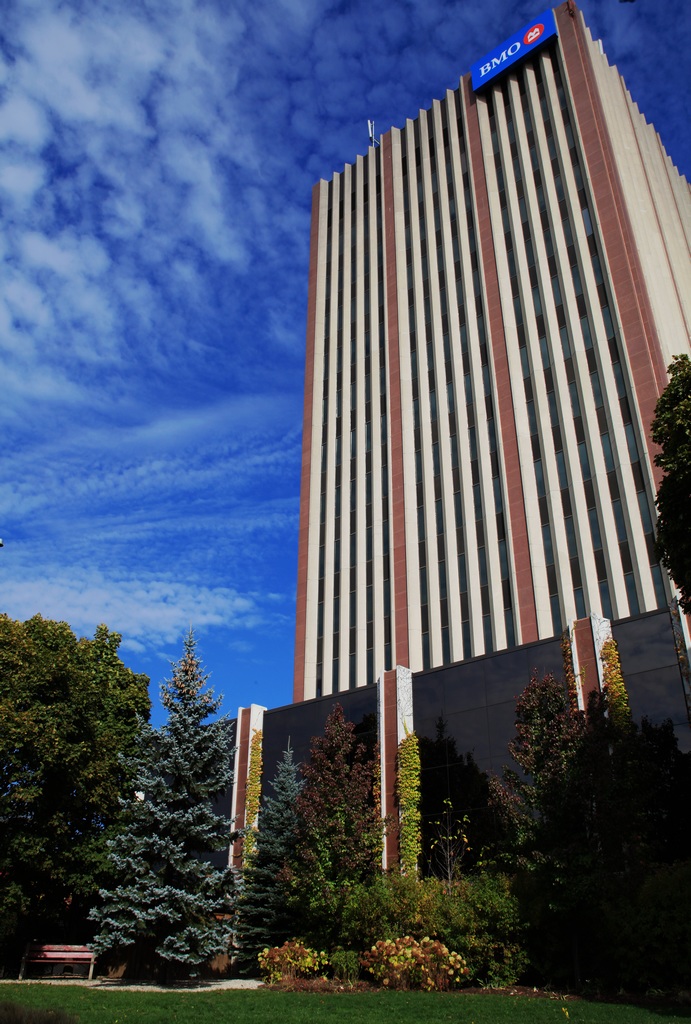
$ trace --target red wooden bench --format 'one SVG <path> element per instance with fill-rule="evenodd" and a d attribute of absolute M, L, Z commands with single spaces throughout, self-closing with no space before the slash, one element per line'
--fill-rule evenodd
<path fill-rule="evenodd" d="M 69 945 L 42 945 L 34 943 L 29 943 L 22 958 L 19 975 L 19 980 L 24 979 L 26 965 L 33 963 L 48 965 L 62 964 L 70 966 L 75 965 L 89 965 L 88 979 L 92 980 L 95 961 L 95 954 L 87 946 Z"/>

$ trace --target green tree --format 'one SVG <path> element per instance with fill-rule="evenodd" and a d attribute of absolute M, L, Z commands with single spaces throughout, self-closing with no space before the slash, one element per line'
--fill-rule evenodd
<path fill-rule="evenodd" d="M 231 781 L 229 727 L 225 718 L 206 721 L 221 705 L 208 688 L 196 650 L 196 641 L 191 630 L 184 640 L 184 655 L 173 667 L 172 677 L 161 687 L 161 701 L 168 714 L 167 722 L 158 729 L 145 728 L 138 738 L 136 754 L 132 761 L 136 794 L 125 803 L 122 831 L 110 841 L 110 854 L 117 885 L 101 891 L 102 903 L 91 914 L 101 928 L 95 944 L 97 952 L 134 948 L 134 972 L 151 969 L 165 976 L 192 972 L 198 964 L 228 950 L 232 928 L 232 875 L 229 868 L 215 869 L 207 858 L 229 845 L 229 822 L 213 810 L 212 802 L 226 791 Z"/>
<path fill-rule="evenodd" d="M 84 941 L 85 913 L 107 878 L 106 832 L 119 816 L 121 795 L 126 794 L 132 780 L 120 755 L 131 753 L 141 720 L 149 716 L 148 677 L 131 673 L 117 655 L 121 637 L 100 625 L 93 640 L 78 639 L 67 624 L 36 617 L 22 623 L 0 614 L 0 878 L 0 938 L 15 934 L 20 944 L 26 933 L 58 938 L 74 933 Z"/>
<path fill-rule="evenodd" d="M 516 888 L 533 931 L 531 960 L 552 978 L 567 976 L 569 959 L 577 982 L 582 964 L 590 977 L 602 976 L 606 965 L 610 983 L 620 983 L 623 977 L 606 948 L 597 944 L 606 933 L 607 905 L 622 905 L 632 899 L 654 865 L 686 854 L 688 834 L 686 808 L 690 757 L 679 752 L 671 723 L 636 725 L 627 714 L 612 715 L 606 692 L 591 695 L 587 713 L 579 711 L 565 685 L 549 676 L 542 679 L 533 678 L 517 703 L 516 736 L 509 748 L 521 771 L 505 770 L 502 782 L 494 778 L 490 783 L 497 812 L 505 822 L 505 840 L 497 859 L 517 872 Z"/>
<path fill-rule="evenodd" d="M 295 861 L 298 821 L 296 805 L 303 785 L 290 748 L 284 753 L 272 785 L 274 796 L 264 798 L 260 811 L 254 851 L 246 862 L 243 874 L 243 889 L 238 908 L 238 933 L 239 939 L 238 960 L 244 970 L 257 972 L 257 954 L 265 947 L 278 946 L 293 935 L 295 928 L 294 916 L 288 904 L 289 897 L 288 866 Z"/>
<path fill-rule="evenodd" d="M 305 937 L 315 943 L 332 943 L 340 936 L 343 907 L 350 887 L 371 877 L 381 869 L 383 837 L 383 825 L 378 797 L 378 758 L 370 756 L 364 743 L 356 741 L 355 726 L 346 720 L 341 705 L 336 704 L 325 725 L 324 736 L 313 738 L 310 761 L 302 770 L 305 783 L 297 802 L 299 819 L 298 854 L 292 877 L 295 907 L 301 915 Z"/>
<path fill-rule="evenodd" d="M 656 532 L 656 552 L 680 590 L 680 604 L 685 613 L 691 613 L 691 521 L 688 514 L 691 504 L 691 360 L 688 355 L 678 355 L 668 368 L 670 381 L 658 401 L 652 427 L 652 439 L 662 448 L 654 462 L 665 471 L 657 493 L 658 518 Z"/>
<path fill-rule="evenodd" d="M 534 676 L 516 703 L 516 735 L 509 745 L 509 751 L 521 770 L 505 769 L 502 784 L 495 777 L 489 781 L 495 806 L 509 826 L 509 844 L 512 852 L 529 859 L 539 847 L 541 859 L 547 849 L 556 857 L 568 859 L 582 850 L 581 824 L 584 818 L 584 790 L 579 773 L 580 755 L 585 739 L 586 719 L 562 683 L 549 674 L 542 679 Z"/>

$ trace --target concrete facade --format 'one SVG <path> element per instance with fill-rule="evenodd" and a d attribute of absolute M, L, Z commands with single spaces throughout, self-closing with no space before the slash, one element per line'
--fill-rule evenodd
<path fill-rule="evenodd" d="M 591 615 L 617 621 L 668 606 L 674 590 L 652 554 L 657 478 L 649 426 L 673 354 L 691 351 L 691 195 L 682 179 L 570 1 L 554 9 L 558 35 L 476 93 L 468 76 L 401 129 L 390 129 L 366 155 L 314 187 L 310 264 L 294 694 L 296 702 L 372 684 L 399 665 L 419 673 L 554 636 Z"/>

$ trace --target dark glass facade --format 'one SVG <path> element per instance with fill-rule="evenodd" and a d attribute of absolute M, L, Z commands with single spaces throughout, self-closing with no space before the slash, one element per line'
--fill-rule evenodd
<path fill-rule="evenodd" d="M 561 679 L 564 673 L 561 639 L 553 638 L 412 674 L 412 704 L 414 728 L 420 740 L 423 854 L 427 870 L 433 866 L 435 839 L 447 807 L 453 807 L 453 819 L 457 824 L 467 814 L 473 824 L 474 857 L 492 838 L 495 826 L 493 813 L 488 804 L 488 774 L 501 774 L 503 767 L 511 762 L 507 746 L 515 734 L 515 702 L 533 676 L 541 678 L 549 672 Z M 655 724 L 671 718 L 682 751 L 691 750 L 691 735 L 670 613 L 662 610 L 618 621 L 611 624 L 635 721 L 647 716 Z M 285 751 L 290 744 L 297 764 L 308 761 L 313 738 L 322 735 L 327 718 L 336 704 L 341 703 L 347 719 L 354 723 L 357 735 L 373 750 L 379 738 L 377 686 L 366 686 L 266 711 L 263 720 L 263 793 L 271 794 L 270 782 Z M 216 808 L 229 815 L 232 789 L 219 802 Z"/>
<path fill-rule="evenodd" d="M 355 725 L 357 735 L 373 747 L 377 739 L 377 688 L 366 687 L 267 711 L 264 716 L 263 733 L 263 762 L 262 785 L 263 792 L 270 795 L 271 791 L 267 784 L 275 777 L 277 767 L 289 744 L 294 752 L 294 760 L 299 764 L 308 761 L 312 738 L 323 734 L 325 723 L 334 706 L 339 703 L 343 707 L 346 719 Z"/>
<path fill-rule="evenodd" d="M 670 615 L 668 611 L 660 611 L 613 623 L 613 634 L 618 646 L 621 666 L 629 697 L 633 718 L 638 721 L 646 716 L 655 724 L 670 718 L 674 725 L 680 750 L 684 752 L 691 750 L 691 729 L 686 713 L 681 672 L 676 651 Z"/>
<path fill-rule="evenodd" d="M 508 758 L 507 746 L 514 733 L 516 699 L 528 683 L 533 673 L 541 677 L 550 672 L 559 677 L 563 676 L 563 663 L 559 639 L 552 639 L 473 659 L 442 668 L 416 674 L 413 678 L 413 701 L 415 730 L 419 737 L 433 740 L 437 737 L 442 720 L 445 735 L 450 738 L 459 757 L 471 754 L 480 769 L 499 773 Z"/>
<path fill-rule="evenodd" d="M 499 774 L 509 761 L 508 744 L 515 733 L 515 701 L 534 673 L 541 677 L 550 672 L 560 678 L 563 674 L 562 654 L 559 640 L 547 640 L 417 674 L 413 677 L 413 704 L 415 729 L 420 741 L 421 773 L 422 844 L 425 869 L 445 876 L 442 837 L 458 833 L 466 814 L 473 826 L 465 856 L 471 863 L 485 845 L 492 842 L 495 828 L 494 815 L 488 803 L 487 773 Z"/>

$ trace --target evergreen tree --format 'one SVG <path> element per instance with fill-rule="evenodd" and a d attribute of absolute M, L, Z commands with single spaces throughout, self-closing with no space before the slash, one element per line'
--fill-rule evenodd
<path fill-rule="evenodd" d="M 279 945 L 292 936 L 295 929 L 295 918 L 288 906 L 289 887 L 286 868 L 294 859 L 297 839 L 298 819 L 296 804 L 303 784 L 293 757 L 293 751 L 289 748 L 284 753 L 272 783 L 274 797 L 265 797 L 259 816 L 255 849 L 245 866 L 243 882 L 244 890 L 238 906 L 238 928 L 240 943 L 237 960 L 245 972 L 257 970 L 257 954 L 265 947 Z"/>
<path fill-rule="evenodd" d="M 231 932 L 232 876 L 229 869 L 216 870 L 205 857 L 229 844 L 229 823 L 212 810 L 212 802 L 226 790 L 231 780 L 228 720 L 205 721 L 219 709 L 220 702 L 205 685 L 208 677 L 203 674 L 192 630 L 184 640 L 184 654 L 161 689 L 161 701 L 168 714 L 168 722 L 158 729 L 144 728 L 133 765 L 136 795 L 124 804 L 123 831 L 111 841 L 111 859 L 119 884 L 113 889 L 101 891 L 102 905 L 91 914 L 101 927 L 95 945 L 96 952 L 135 947 L 135 955 L 146 969 L 150 958 L 153 968 L 188 972 L 200 963 L 228 950 Z"/>

